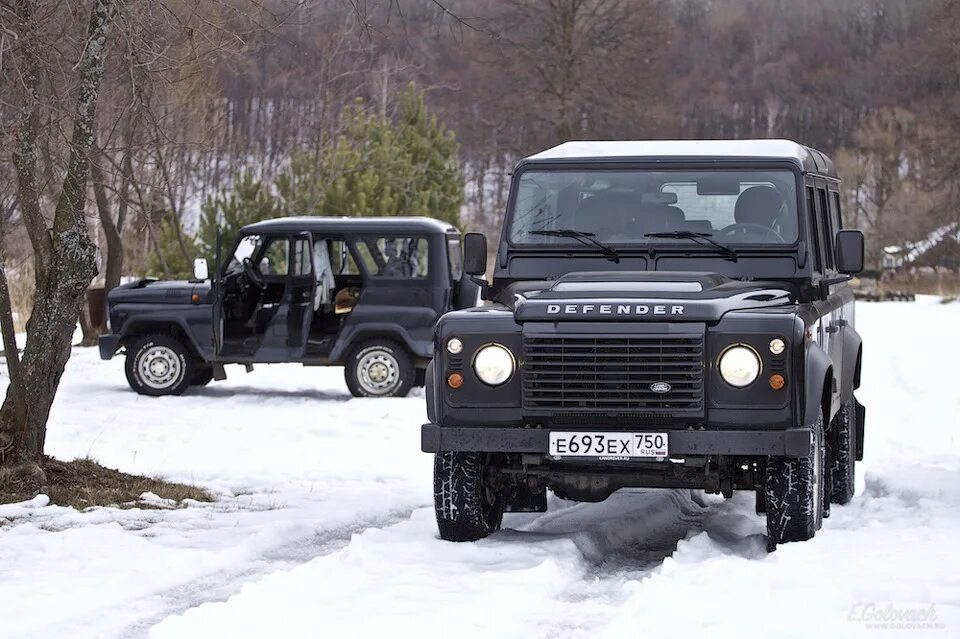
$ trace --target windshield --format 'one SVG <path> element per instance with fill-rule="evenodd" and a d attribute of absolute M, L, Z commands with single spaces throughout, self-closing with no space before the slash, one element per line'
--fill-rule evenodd
<path fill-rule="evenodd" d="M 245 258 L 251 257 L 257 250 L 261 243 L 261 237 L 258 235 L 248 235 L 240 239 L 233 255 L 228 263 L 224 273 L 226 274 L 239 273 L 242 269 L 242 263 Z"/>
<path fill-rule="evenodd" d="M 792 244 L 799 238 L 795 173 L 788 170 L 595 170 L 529 170 L 520 174 L 515 204 L 509 216 L 508 239 L 514 245 L 575 245 L 579 242 L 568 233 L 574 230 L 606 244 L 624 245 L 677 243 L 678 237 L 651 237 L 647 235 L 675 232 L 702 234 L 726 245 L 747 244 L 778 245 Z"/>

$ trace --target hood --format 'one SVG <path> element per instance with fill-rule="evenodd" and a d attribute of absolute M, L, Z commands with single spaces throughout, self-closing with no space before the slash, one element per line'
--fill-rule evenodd
<path fill-rule="evenodd" d="M 199 293 L 205 300 L 210 292 L 210 285 L 208 281 L 203 282 L 185 281 L 161 281 L 145 278 L 134 282 L 122 285 L 112 290 L 108 296 L 108 300 L 111 304 L 125 302 L 169 304 L 177 304 L 190 303 L 192 294 Z"/>
<path fill-rule="evenodd" d="M 795 300 L 782 283 L 732 280 L 717 273 L 671 272 L 611 272 L 570 273 L 537 290 L 515 291 L 514 310 L 517 321 L 683 321 L 714 322 L 730 311 L 755 309 L 792 304 Z"/>

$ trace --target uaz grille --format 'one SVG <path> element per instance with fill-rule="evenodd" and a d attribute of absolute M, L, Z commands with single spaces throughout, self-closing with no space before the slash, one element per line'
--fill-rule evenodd
<path fill-rule="evenodd" d="M 619 414 L 640 414 L 701 415 L 703 411 L 704 352 L 702 335 L 634 335 L 630 336 L 562 335 L 525 335 L 523 341 L 522 388 L 524 409 L 569 413 Z"/>

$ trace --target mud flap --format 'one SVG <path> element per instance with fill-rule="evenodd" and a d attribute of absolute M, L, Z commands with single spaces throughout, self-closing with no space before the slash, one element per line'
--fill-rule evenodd
<path fill-rule="evenodd" d="M 222 381 L 227 379 L 224 365 L 220 363 L 212 363 L 213 373 L 213 379 L 217 381 Z"/>
<path fill-rule="evenodd" d="M 527 482 L 522 481 L 508 487 L 508 491 L 505 511 L 513 513 L 522 512 L 547 512 L 546 490 L 541 486 L 539 492 L 535 492 Z"/>
<path fill-rule="evenodd" d="M 862 461 L 864 452 L 864 435 L 865 413 L 865 407 L 854 398 L 855 405 L 856 421 L 856 450 L 855 452 L 857 461 Z"/>

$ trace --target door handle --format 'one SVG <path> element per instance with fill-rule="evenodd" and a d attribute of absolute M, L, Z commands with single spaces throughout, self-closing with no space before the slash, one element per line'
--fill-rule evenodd
<path fill-rule="evenodd" d="M 837 333 L 839 330 L 839 326 L 835 324 L 831 324 L 828 326 L 824 328 L 825 332 L 829 334 Z"/>

